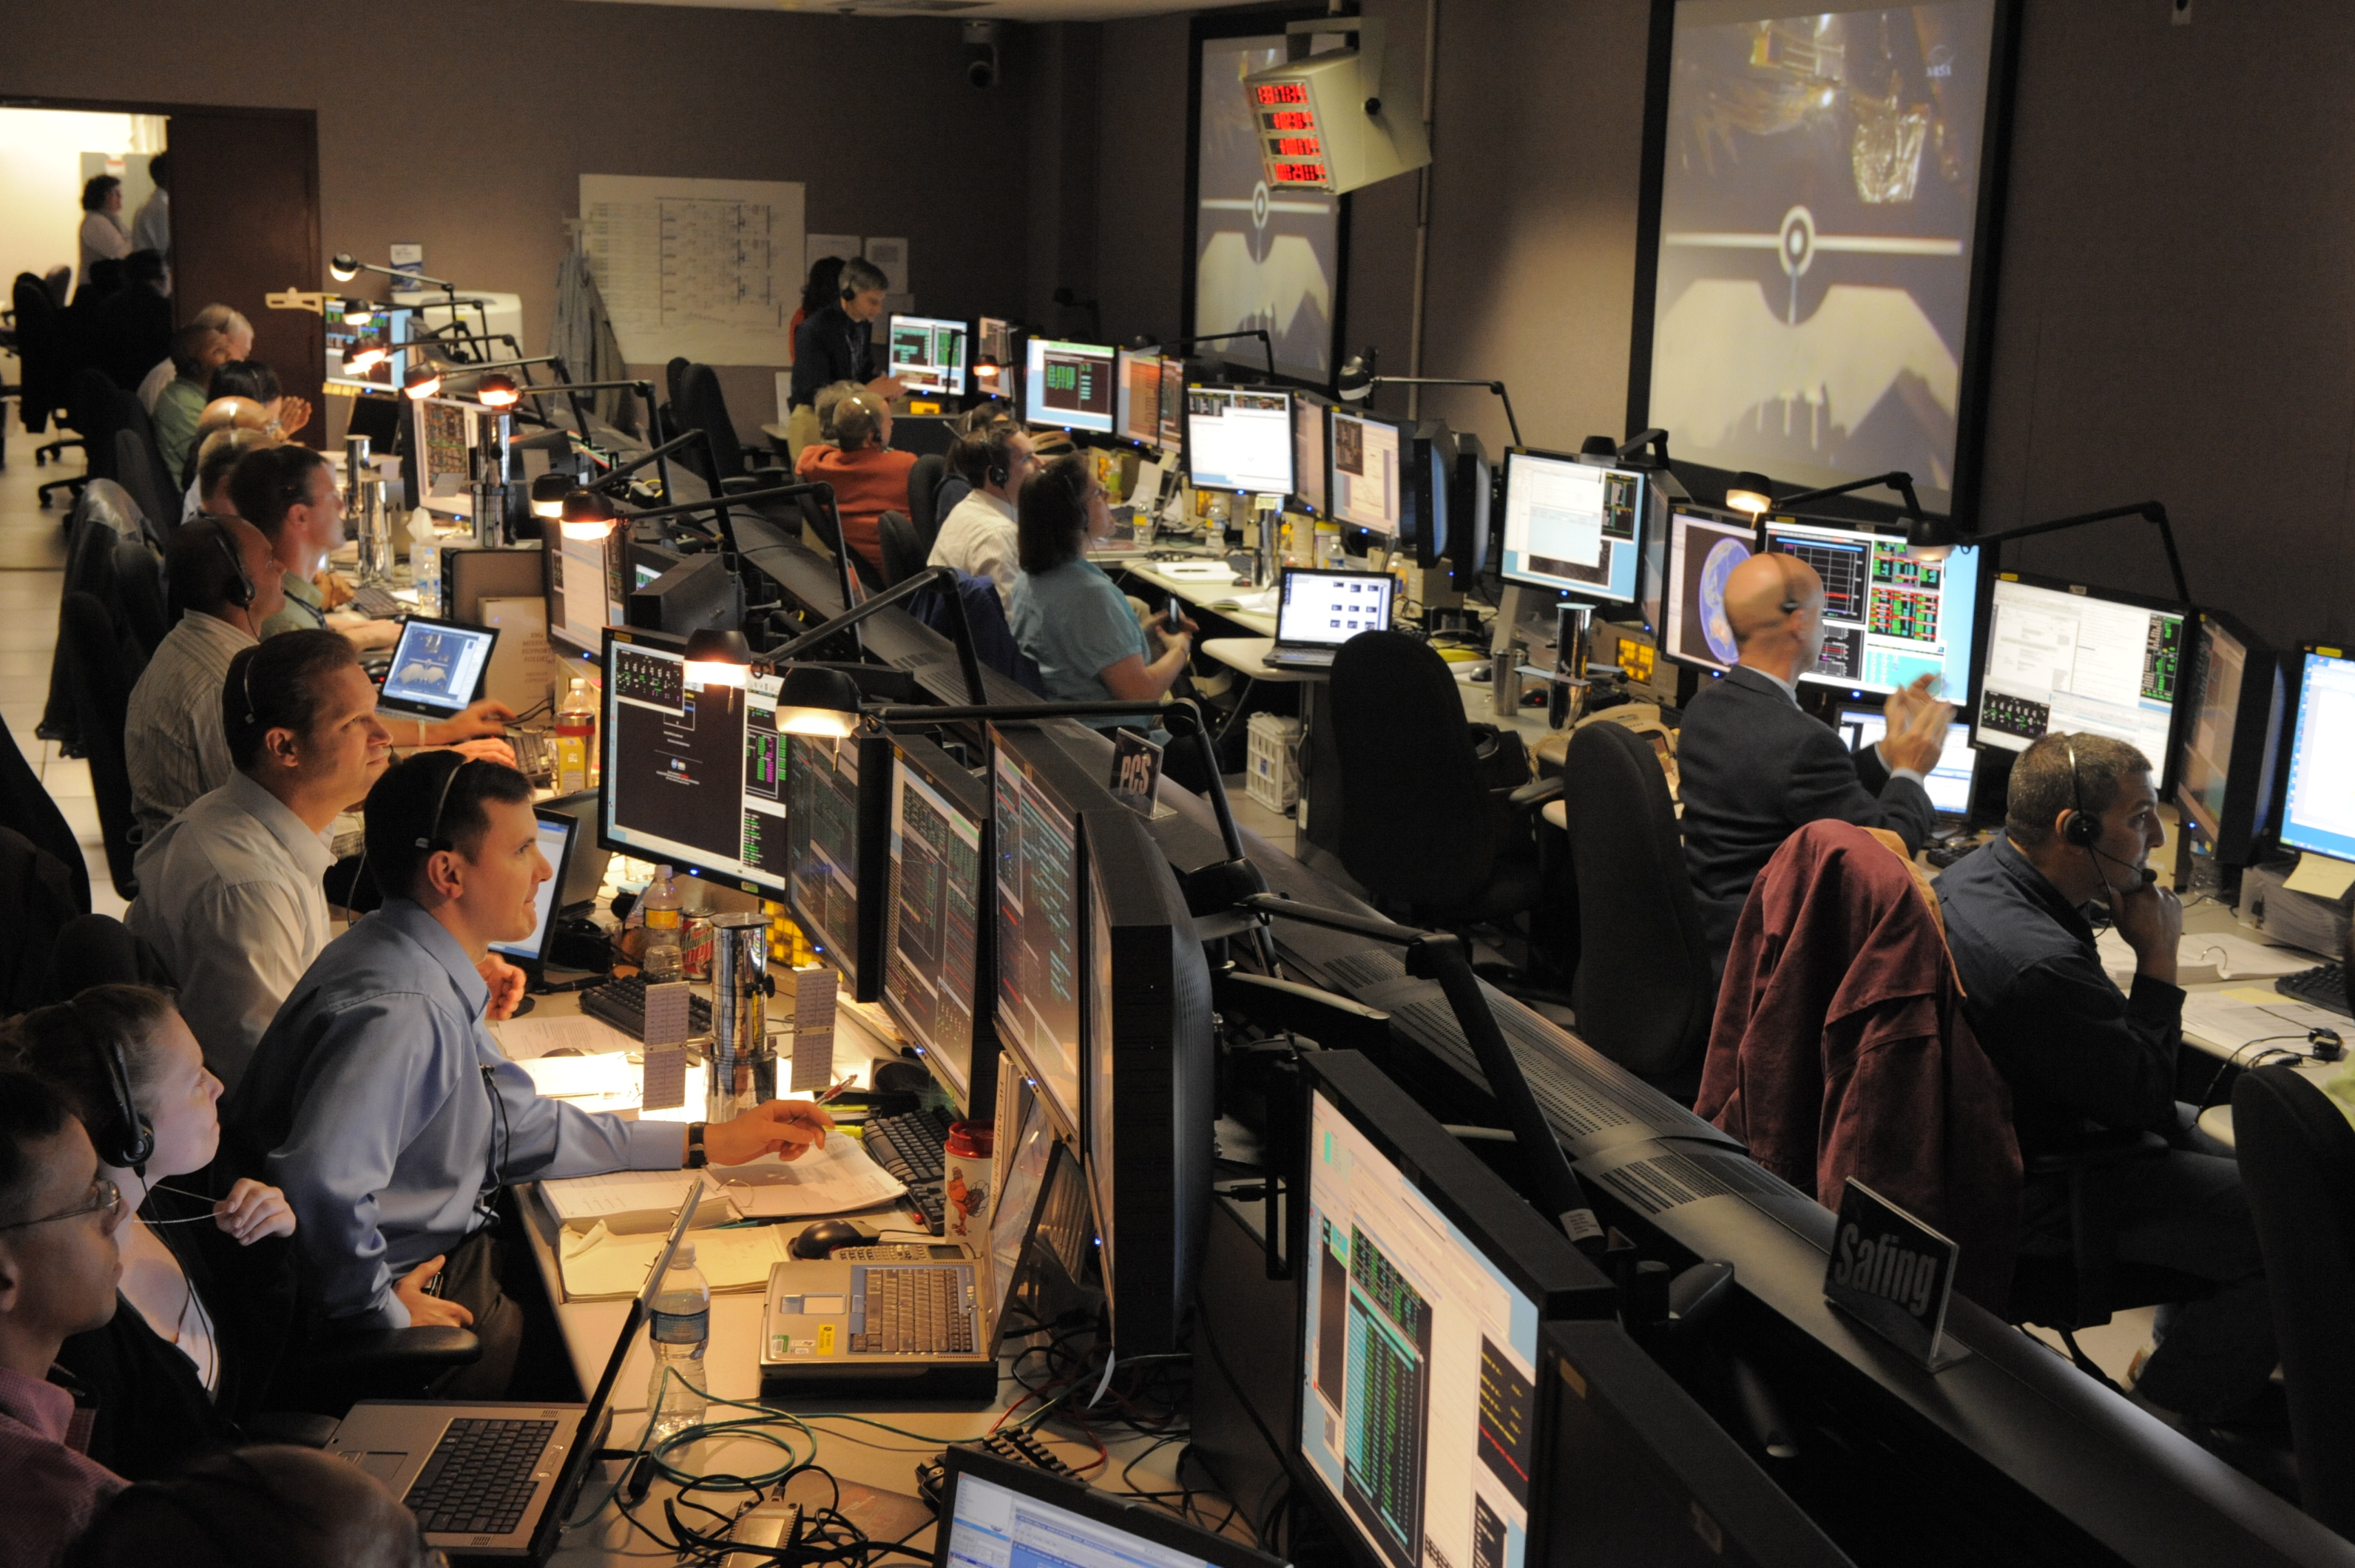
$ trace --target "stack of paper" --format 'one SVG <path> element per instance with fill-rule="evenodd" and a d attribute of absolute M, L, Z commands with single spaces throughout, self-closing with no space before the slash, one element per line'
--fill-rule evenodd
<path fill-rule="evenodd" d="M 2317 960 L 2296 950 L 2270 945 L 2232 933 L 2185 933 L 2179 938 L 2178 955 L 2178 983 L 2186 987 L 2235 979 L 2267 978 L 2296 973 L 2311 966 Z M 2129 989 L 2138 963 L 2134 952 L 2115 929 L 2102 931 L 2096 942 L 2104 969 L 2122 990 Z"/>
<path fill-rule="evenodd" d="M 708 1200 L 719 1194 L 713 1172 L 669 1171 L 620 1171 L 593 1176 L 544 1180 L 538 1184 L 542 1200 L 559 1221 L 579 1231 L 600 1221 L 623 1232 L 666 1231 L 694 1181 L 705 1180 L 707 1200 L 698 1209 L 698 1218 L 712 1224 L 741 1216 Z"/>
<path fill-rule="evenodd" d="M 637 1293 L 667 1239 L 666 1232 L 616 1234 L 601 1221 L 584 1232 L 566 1232 L 560 1239 L 559 1263 L 566 1298 L 572 1301 L 625 1299 Z M 696 1264 L 715 1292 L 757 1291 L 764 1287 L 773 1264 L 787 1260 L 791 1226 L 765 1225 L 695 1232 Z"/>
<path fill-rule="evenodd" d="M 2287 1051 L 2304 1051 L 2307 1030 L 2317 1028 L 2341 1029 L 2348 1020 L 2328 1010 L 2296 1001 L 2269 989 L 2237 987 L 2225 992 L 2191 994 L 2185 998 L 2182 1019 L 2185 1031 L 2216 1048 L 2237 1055 L 2263 1041 Z M 2250 1063 L 2263 1055 L 2261 1051 L 2250 1050 Z"/>
<path fill-rule="evenodd" d="M 837 1134 L 828 1136 L 823 1149 L 812 1149 L 790 1164 L 769 1155 L 742 1165 L 709 1169 L 732 1207 L 751 1218 L 804 1217 L 847 1212 L 886 1203 L 906 1192 L 906 1186 L 878 1166 L 857 1137 Z"/>

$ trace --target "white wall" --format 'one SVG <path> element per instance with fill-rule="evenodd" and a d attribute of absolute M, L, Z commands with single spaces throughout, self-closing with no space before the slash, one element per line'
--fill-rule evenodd
<path fill-rule="evenodd" d="M 84 154 L 103 154 L 113 159 L 133 155 L 117 176 L 126 179 L 123 219 L 126 227 L 149 187 L 144 173 L 146 155 L 163 149 L 163 117 L 25 109 L 0 109 L 0 287 L 23 271 L 42 274 L 55 265 L 77 265 Z"/>

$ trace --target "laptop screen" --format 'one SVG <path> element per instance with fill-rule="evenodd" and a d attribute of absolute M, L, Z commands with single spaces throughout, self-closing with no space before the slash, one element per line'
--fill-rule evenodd
<path fill-rule="evenodd" d="M 1970 808 L 1977 752 L 1969 744 L 1970 725 L 1962 721 L 1951 724 L 1939 762 L 1924 783 L 1935 812 L 1947 816 L 1967 816 Z M 1878 744 L 1886 735 L 1886 719 L 1880 710 L 1849 707 L 1840 710 L 1839 728 L 1852 752 Z"/>
<path fill-rule="evenodd" d="M 952 1447 L 945 1456 L 948 1474 L 933 1568 L 1283 1568 L 1281 1561 L 1208 1530 L 1065 1477 L 1005 1461 L 968 1447 Z"/>
<path fill-rule="evenodd" d="M 478 698 L 497 630 L 413 617 L 406 622 L 391 656 L 379 694 L 379 707 L 436 720 L 455 716 Z"/>
<path fill-rule="evenodd" d="M 1389 628 L 1391 601 L 1397 581 L 1387 573 L 1367 573 L 1287 569 L 1284 575 L 1276 639 L 1283 645 L 1322 645 L 1337 646 L 1360 631 Z"/>

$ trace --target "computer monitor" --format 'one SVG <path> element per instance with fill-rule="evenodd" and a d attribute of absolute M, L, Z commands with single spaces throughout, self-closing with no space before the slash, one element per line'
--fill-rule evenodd
<path fill-rule="evenodd" d="M 1479 436 L 1459 432 L 1449 485 L 1447 507 L 1449 525 L 1444 550 L 1459 586 L 1468 587 L 1487 570 L 1496 554 L 1495 529 L 1496 470 Z"/>
<path fill-rule="evenodd" d="M 570 871 L 581 823 L 565 812 L 542 807 L 535 810 L 538 831 L 538 848 L 551 869 L 551 877 L 540 885 L 535 896 L 536 922 L 531 933 L 515 942 L 490 942 L 489 948 L 526 972 L 527 978 L 536 983 L 545 969 L 546 957 L 567 880 Z"/>
<path fill-rule="evenodd" d="M 448 619 L 474 626 L 485 624 L 480 606 L 485 599 L 538 598 L 543 594 L 547 569 L 538 548 L 446 548 L 441 551 L 442 584 L 440 603 Z"/>
<path fill-rule="evenodd" d="M 1635 603 L 1643 587 L 1642 570 L 1646 551 L 1646 478 L 1641 472 L 1587 464 L 1569 455 L 1516 447 L 1505 453 L 1501 571 L 1506 582 L 1568 592 L 1584 599 L 1618 603 Z"/>
<path fill-rule="evenodd" d="M 961 398 L 967 389 L 969 325 L 964 321 L 891 314 L 887 330 L 888 370 L 911 394 Z"/>
<path fill-rule="evenodd" d="M 1422 1568 L 1429 1561 L 1496 1568 L 1536 1568 L 1529 1556 L 1534 1481 L 1546 1467 L 1538 1422 L 1540 1324 L 1561 1317 L 1609 1318 L 1616 1301 L 1610 1280 L 1369 1059 L 1348 1051 L 1320 1051 L 1301 1058 L 1308 1083 L 1307 1208 L 1298 1265 L 1301 1283 L 1299 1453 L 1359 1560 L 1386 1568 Z"/>
<path fill-rule="evenodd" d="M 1404 502 L 1400 528 L 1400 549 L 1412 549 L 1417 566 L 1434 569 L 1446 563 L 1452 537 L 1450 503 L 1452 481 L 1458 449 L 1455 436 L 1444 421 L 1427 420 L 1415 425 L 1403 470 L 1402 497 Z"/>
<path fill-rule="evenodd" d="M 559 654 L 602 659 L 604 628 L 627 624 L 626 603 L 631 583 L 630 555 L 623 529 L 600 539 L 572 539 L 555 529 L 544 541 L 541 555 L 548 573 L 549 634 L 552 647 Z"/>
<path fill-rule="evenodd" d="M 498 630 L 413 615 L 403 623 L 378 690 L 379 709 L 432 722 L 454 718 L 480 698 Z"/>
<path fill-rule="evenodd" d="M 472 477 L 472 454 L 481 439 L 480 419 L 488 411 L 478 404 L 455 399 L 428 398 L 410 400 L 414 466 L 410 475 L 414 485 L 413 494 L 421 504 L 427 497 L 446 499 L 467 496 Z"/>
<path fill-rule="evenodd" d="M 837 739 L 794 735 L 786 738 L 787 810 L 783 826 L 789 871 L 786 902 L 815 949 L 844 976 L 846 987 L 860 1001 L 876 1002 L 882 991 L 882 942 L 888 907 L 890 741 L 877 735 Z"/>
<path fill-rule="evenodd" d="M 1284 1568 L 1280 1560 L 1159 1509 L 1068 1477 L 1002 1458 L 974 1446 L 952 1445 L 945 1451 L 933 1568 L 1042 1568 L 1048 1564 L 1071 1564 L 1084 1568 Z"/>
<path fill-rule="evenodd" d="M 1161 447 L 1161 382 L 1169 364 L 1155 353 L 1123 348 L 1117 354 L 1117 404 L 1115 432 L 1122 439 L 1147 447 Z"/>
<path fill-rule="evenodd" d="M 1942 679 L 1941 695 L 1966 708 L 1974 661 L 1979 551 L 1976 547 L 1955 548 L 1939 560 L 1924 560 L 1900 537 L 1774 517 L 1764 520 L 1767 550 L 1804 559 L 1816 570 L 1825 587 L 1825 639 L 1816 669 L 1798 673 L 1802 683 L 1875 692 L 1891 692 L 1926 674 Z"/>
<path fill-rule="evenodd" d="M 1715 1419 L 1615 1323 L 1571 1321 L 1547 1324 L 1540 1336 L 1540 1413 L 1533 1423 L 1532 1447 L 1543 1456 L 1543 1468 L 1528 1478 L 1539 1500 L 1537 1529 L 1543 1561 L 1549 1564 L 1639 1563 L 1648 1568 L 1853 1568 L 1850 1559 Z"/>
<path fill-rule="evenodd" d="M 1193 385 L 1188 388 L 1185 452 L 1189 482 L 1196 489 L 1287 496 L 1294 492 L 1295 445 L 1289 394 L 1280 389 Z"/>
<path fill-rule="evenodd" d="M 1165 854 L 1136 811 L 1109 804 L 1082 813 L 1087 924 L 1084 961 L 1083 1161 L 1095 1210 L 1114 1342 L 1124 1356 L 1172 1353 L 1180 1348 L 1206 1238 L 1215 1146 L 1215 1059 L 1209 971 L 1185 899 Z"/>
<path fill-rule="evenodd" d="M 995 1097 L 994 1041 L 986 1019 L 996 994 L 989 966 L 987 869 L 988 787 L 931 742 L 907 736 L 893 741 L 888 825 L 890 865 L 882 1002 L 964 1114 L 987 1115 Z"/>
<path fill-rule="evenodd" d="M 1028 343 L 1024 386 L 1025 419 L 1029 423 L 1106 435 L 1114 433 L 1117 408 L 1116 351 L 1111 347 L 1062 342 L 1033 336 Z"/>
<path fill-rule="evenodd" d="M 661 546 L 634 541 L 628 544 L 629 585 L 632 590 L 646 589 L 666 573 L 687 559 L 682 554 Z"/>
<path fill-rule="evenodd" d="M 1331 515 L 1339 521 L 1394 539 L 1400 534 L 1405 504 L 1401 497 L 1405 457 L 1413 433 L 1405 424 L 1368 411 L 1347 410 L 1337 404 L 1329 412 Z"/>
<path fill-rule="evenodd" d="M 613 628 L 602 634 L 602 712 L 599 736 L 602 784 L 598 842 L 609 849 L 717 880 L 773 901 L 787 897 L 785 755 L 773 715 L 780 677 L 754 676 L 741 688 L 687 679 L 684 639 L 657 633 Z"/>
<path fill-rule="evenodd" d="M 1013 336 L 1015 329 L 1010 322 L 1005 319 L 984 316 L 978 319 L 976 326 L 975 359 L 988 361 L 1003 367 L 1012 364 L 1014 348 Z"/>
<path fill-rule="evenodd" d="M 1732 668 L 1740 656 L 1723 600 L 1725 584 L 1733 569 L 1748 559 L 1755 548 L 1756 525 L 1746 519 L 1678 505 L 1669 515 L 1661 652 L 1678 663 L 1721 673 Z"/>
<path fill-rule="evenodd" d="M 2172 787 L 2172 732 L 2181 682 L 2186 608 L 2170 603 L 2005 572 L 1996 579 L 1974 731 L 1976 743 L 2019 752 L 2049 731 L 2103 734 L 2134 744 L 2151 763 L 2162 796 Z"/>
<path fill-rule="evenodd" d="M 994 1017 L 998 1040 L 1019 1062 L 1065 1137 L 1078 1138 L 1081 1127 L 1080 926 L 1084 891 L 1081 870 L 1080 812 L 1110 796 L 1042 731 L 992 727 L 989 732 L 992 798 L 990 837 L 994 860 L 994 946 L 997 995 Z"/>
<path fill-rule="evenodd" d="M 1950 724 L 1938 763 L 1923 783 L 1934 810 L 1943 816 L 1964 817 L 1970 813 L 1978 752 L 1970 744 L 1970 725 L 1960 720 Z M 1859 752 L 1880 743 L 1886 736 L 1886 716 L 1880 709 L 1844 706 L 1838 712 L 1838 726 L 1851 752 Z"/>
<path fill-rule="evenodd" d="M 1392 603 L 1398 580 L 1389 573 L 1286 567 L 1280 581 L 1275 641 L 1281 650 L 1324 645 L 1335 647 L 1365 631 L 1390 629 Z"/>
<path fill-rule="evenodd" d="M 2355 861 L 2355 791 L 2350 791 L 2349 780 L 2355 775 L 2355 662 L 2337 648 L 2309 647 L 2303 651 L 2301 677 L 2289 754 L 2286 794 L 2279 838 L 2284 847 Z"/>
<path fill-rule="evenodd" d="M 1294 435 L 1294 497 L 1300 508 L 1315 517 L 1327 515 L 1329 453 L 1327 421 L 1331 402 L 1314 393 L 1296 391 L 1293 393 Z"/>
<path fill-rule="evenodd" d="M 2176 798 L 2186 819 L 2208 841 L 2220 865 L 2242 866 L 2253 863 L 2258 843 L 2271 830 L 2280 735 L 2286 707 L 2282 661 L 2229 617 L 2213 611 L 2202 611 L 2192 641 L 2186 692 L 2193 703 L 2183 721 L 2176 771 Z"/>
<path fill-rule="evenodd" d="M 630 626 L 683 636 L 698 630 L 740 628 L 743 619 L 742 588 L 739 577 L 728 569 L 727 559 L 719 554 L 687 555 L 650 581 L 632 588 L 627 594 L 625 616 Z"/>
<path fill-rule="evenodd" d="M 342 300 L 331 298 L 324 303 L 325 345 L 325 385 L 354 391 L 399 392 L 396 371 L 404 368 L 412 356 L 390 352 L 365 371 L 354 371 L 345 365 L 346 354 L 368 344 L 382 344 L 389 348 L 408 342 L 412 317 L 411 311 L 370 304 L 348 315 Z"/>

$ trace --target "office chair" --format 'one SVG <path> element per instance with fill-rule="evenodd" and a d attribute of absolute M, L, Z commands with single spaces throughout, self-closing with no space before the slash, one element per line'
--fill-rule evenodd
<path fill-rule="evenodd" d="M 52 1000 L 54 945 L 59 933 L 87 909 L 75 907 L 75 884 L 68 865 L 81 861 L 78 845 L 71 863 L 63 861 L 13 828 L 0 827 L 0 1017 L 13 1016 Z"/>
<path fill-rule="evenodd" d="M 2275 1064 L 2243 1072 L 2232 1088 L 2234 1142 L 2243 1189 L 2258 1232 L 2287 1398 L 2303 1510 L 2333 1531 L 2355 1539 L 2355 1344 L 2344 1332 L 2348 1304 L 2355 1299 L 2355 1130 L 2336 1103 L 2293 1066 Z"/>
<path fill-rule="evenodd" d="M 68 870 L 75 912 L 88 912 L 91 907 L 91 893 L 87 866 L 74 830 L 15 741 L 4 717 L 0 717 L 0 818 L 39 848 L 55 858 Z"/>
<path fill-rule="evenodd" d="M 839 558 L 847 551 L 859 582 L 869 592 L 881 592 L 886 585 L 879 570 L 857 550 L 847 549 L 834 524 L 834 517 L 810 496 L 795 497 L 794 502 L 805 528 L 829 555 Z"/>
<path fill-rule="evenodd" d="M 1586 725 L 1570 736 L 1562 776 L 1577 946 L 1571 996 L 1582 1040 L 1687 1106 L 1696 1094 L 1718 992 L 1713 966 L 1684 860 L 1676 813 L 1658 759 L 1647 741 L 1623 726 L 1606 721 Z"/>
<path fill-rule="evenodd" d="M 152 657 L 170 625 L 160 561 L 144 540 L 120 540 L 114 547 L 114 567 L 121 620 L 144 657 Z"/>
<path fill-rule="evenodd" d="M 1042 698 L 1049 696 L 1037 664 L 1017 644 L 993 579 L 959 571 L 956 582 L 978 661 Z M 945 636 L 954 636 L 951 609 L 943 594 L 929 592 L 918 593 L 907 603 L 908 613 Z"/>
<path fill-rule="evenodd" d="M 121 428 L 113 435 L 115 481 L 141 514 L 142 529 L 160 551 L 165 538 L 176 528 L 181 516 L 180 491 L 172 486 L 165 475 L 163 461 L 152 435 L 136 428 Z"/>
<path fill-rule="evenodd" d="M 133 868 L 138 840 L 123 740 L 128 701 L 145 660 L 124 648 L 124 632 L 104 603 L 86 592 L 66 594 L 60 608 L 59 655 L 68 665 L 78 730 L 90 769 L 111 878 L 118 893 L 127 901 L 137 897 L 137 880 Z"/>
<path fill-rule="evenodd" d="M 676 373 L 671 411 L 680 432 L 699 428 L 709 435 L 714 450 L 709 455 L 695 444 L 684 449 L 678 457 L 717 493 L 732 482 L 751 478 L 757 465 L 765 480 L 782 480 L 784 475 L 773 464 L 750 463 L 738 437 L 715 371 L 708 365 L 685 363 Z M 707 473 L 716 456 L 718 473 Z"/>
<path fill-rule="evenodd" d="M 48 427 L 52 415 L 64 410 L 67 376 L 61 308 L 44 280 L 29 272 L 20 272 L 13 282 L 11 302 L 16 325 L 16 348 L 22 372 L 19 416 L 27 433 L 37 437 Z M 79 438 L 63 435 L 61 423 L 59 439 L 35 448 L 37 468 L 54 457 L 61 460 L 65 449 L 83 445 Z M 41 506 L 48 507 L 48 491 L 70 485 L 69 480 L 41 487 Z"/>
<path fill-rule="evenodd" d="M 118 612 L 123 599 L 114 562 L 117 544 L 143 538 L 137 509 L 125 492 L 112 481 L 93 478 L 80 492 L 67 525 L 66 560 L 61 593 L 85 592 L 94 595 L 112 613 Z M 36 738 L 58 742 L 70 758 L 83 755 L 69 676 L 69 661 L 61 649 L 53 659 L 49 688 Z"/>
<path fill-rule="evenodd" d="M 920 455 L 911 471 L 909 480 L 910 519 L 913 526 L 921 554 L 919 563 L 928 559 L 944 518 L 937 508 L 940 488 L 946 475 L 946 459 L 939 454 Z"/>
<path fill-rule="evenodd" d="M 91 987 L 101 985 L 128 984 L 166 988 L 176 987 L 177 980 L 155 949 L 112 916 L 88 912 L 64 924 L 51 945 L 54 972 L 53 1001 L 63 1002 Z"/>
<path fill-rule="evenodd" d="M 882 578 L 884 587 L 894 586 L 925 568 L 926 548 L 922 544 L 915 526 L 908 517 L 895 510 L 887 509 L 879 515 L 878 521 L 879 548 L 882 558 Z"/>
<path fill-rule="evenodd" d="M 1341 859 L 1349 876 L 1414 924 L 1446 927 L 1508 919 L 1537 908 L 1546 896 L 1531 825 L 1538 804 L 1560 792 L 1560 780 L 1495 788 L 1483 781 L 1462 699 L 1444 661 L 1429 645 L 1402 633 L 1372 630 L 1345 642 L 1332 665 L 1329 692 L 1342 781 Z"/>

